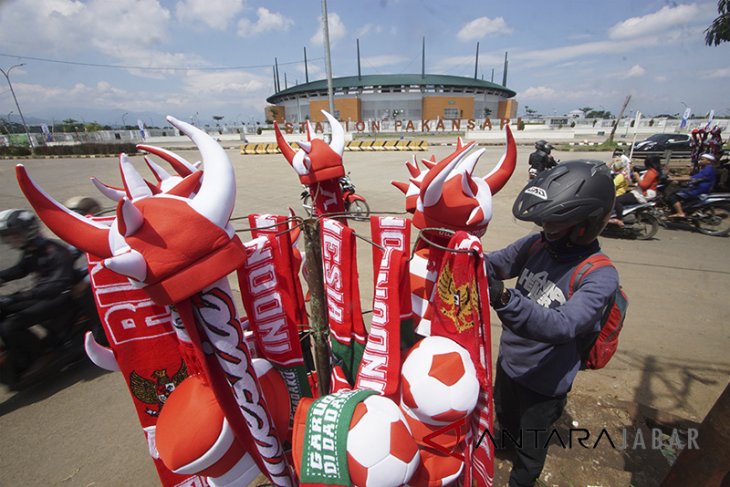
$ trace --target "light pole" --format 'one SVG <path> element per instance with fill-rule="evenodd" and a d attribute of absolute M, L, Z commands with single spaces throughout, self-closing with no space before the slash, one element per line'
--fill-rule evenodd
<path fill-rule="evenodd" d="M 122 117 L 123 127 L 121 128 L 126 129 L 127 124 L 126 123 L 126 116 L 130 113 L 126 112 L 122 115 Z"/>
<path fill-rule="evenodd" d="M 33 141 L 21 110 L 11 82 L 9 76 L 12 69 L 17 67 L 21 67 L 25 65 L 25 62 L 20 64 L 14 65 L 6 70 L 0 68 L 0 72 L 5 76 L 16 105 L 16 107 L 21 118 L 27 136 L 31 151 L 32 152 L 34 148 Z"/>

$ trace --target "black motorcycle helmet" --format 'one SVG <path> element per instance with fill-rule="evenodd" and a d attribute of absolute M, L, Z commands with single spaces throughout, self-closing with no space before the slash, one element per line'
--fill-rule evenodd
<path fill-rule="evenodd" d="M 30 211 L 22 209 L 11 209 L 0 212 L 0 237 L 4 238 L 15 235 L 22 237 L 25 243 L 36 237 L 39 233 L 39 225 L 37 217 Z"/>
<path fill-rule="evenodd" d="M 548 153 L 551 151 L 552 147 L 548 142 L 542 139 L 541 139 L 535 142 L 535 149 L 543 151 Z"/>
<path fill-rule="evenodd" d="M 662 172 L 662 165 L 661 160 L 659 156 L 648 156 L 644 161 L 644 165 L 646 169 L 654 169 L 661 174 Z"/>
<path fill-rule="evenodd" d="M 615 189 L 609 168 L 604 162 L 595 160 L 575 160 L 562 163 L 550 171 L 542 172 L 525 186 L 516 199 L 512 210 L 515 217 L 521 220 L 532 222 L 542 225 L 546 223 L 563 224 L 565 228 L 572 228 L 569 234 L 569 239 L 573 244 L 586 245 L 594 241 L 603 229 L 612 211 L 615 198 Z"/>

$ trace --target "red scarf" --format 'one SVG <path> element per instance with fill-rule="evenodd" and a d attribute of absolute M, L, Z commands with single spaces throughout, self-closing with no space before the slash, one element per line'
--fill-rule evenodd
<path fill-rule="evenodd" d="M 355 237 L 352 229 L 333 219 L 323 218 L 321 222 L 321 240 L 324 275 L 324 289 L 326 298 L 332 351 L 341 366 L 348 382 L 352 385 L 355 381 L 355 376 L 359 367 L 367 335 L 362 317 L 358 279 Z"/>
<path fill-rule="evenodd" d="M 431 329 L 433 335 L 448 337 L 463 346 L 469 353 L 475 365 L 480 385 L 480 393 L 477 406 L 471 417 L 471 426 L 467 434 L 467 451 L 465 457 L 465 485 L 472 485 L 472 479 L 476 481 L 476 486 L 492 486 L 494 456 L 488 441 L 482 441 L 478 448 L 474 448 L 475 440 L 487 429 L 492 430 L 492 411 L 491 407 L 492 393 L 490 318 L 486 270 L 482 247 L 478 238 L 470 235 L 463 231 L 459 231 L 451 238 L 448 247 L 460 252 L 445 252 L 434 293 Z"/>

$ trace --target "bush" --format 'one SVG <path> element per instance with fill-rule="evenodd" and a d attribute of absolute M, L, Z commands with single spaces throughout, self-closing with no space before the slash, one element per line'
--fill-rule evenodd
<path fill-rule="evenodd" d="M 137 152 L 135 144 L 130 143 L 116 144 L 108 143 L 104 144 L 92 143 L 86 143 L 84 144 L 73 145 L 43 146 L 38 147 L 34 150 L 36 155 L 57 155 L 61 156 L 68 155 L 99 155 L 118 154 L 123 152 L 129 154 L 133 154 Z"/>
<path fill-rule="evenodd" d="M 520 131 L 524 130 L 525 128 L 525 122 L 521 119 L 519 119 L 517 123 L 517 130 Z"/>
<path fill-rule="evenodd" d="M 0 156 L 18 157 L 19 156 L 27 156 L 31 155 L 31 151 L 28 147 L 22 146 L 10 145 L 12 146 L 0 146 Z"/>

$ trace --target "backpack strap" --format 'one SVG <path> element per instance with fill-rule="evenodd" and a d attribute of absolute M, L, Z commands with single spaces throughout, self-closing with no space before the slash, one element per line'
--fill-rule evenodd
<path fill-rule="evenodd" d="M 614 267 L 611 259 L 604 254 L 598 253 L 590 256 L 578 265 L 575 269 L 571 277 L 569 284 L 569 299 L 575 289 L 589 273 L 601 268 L 609 266 Z"/>

